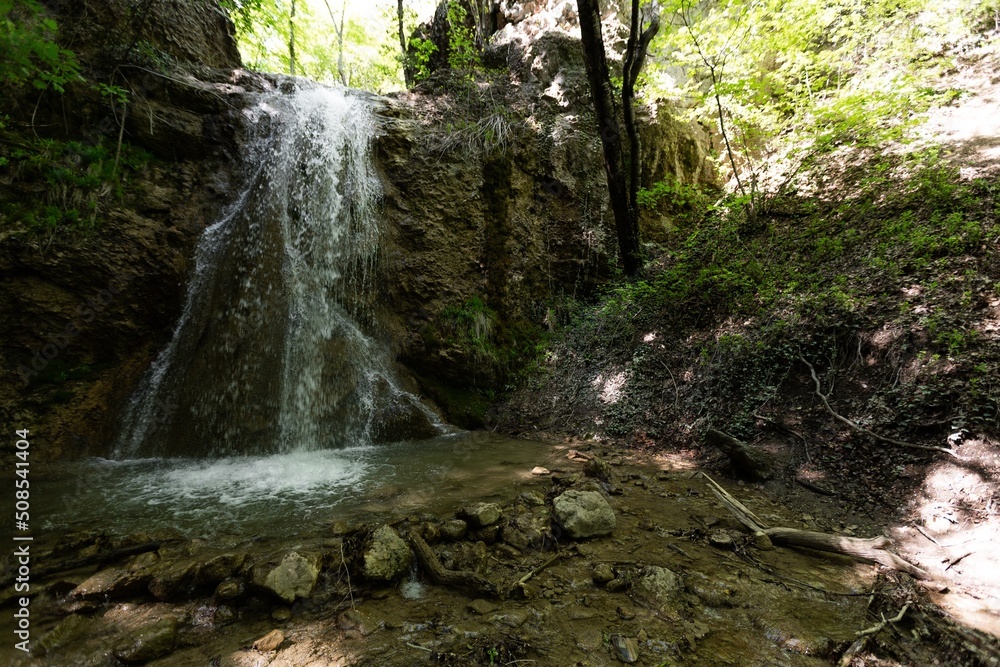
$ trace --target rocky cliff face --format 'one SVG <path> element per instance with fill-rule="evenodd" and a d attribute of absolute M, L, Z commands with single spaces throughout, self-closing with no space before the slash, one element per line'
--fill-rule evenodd
<path fill-rule="evenodd" d="M 4 366 L 0 382 L 0 411 L 6 423 L 33 430 L 36 460 L 107 454 L 115 435 L 121 410 L 140 377 L 169 338 L 181 310 L 195 242 L 235 195 L 239 179 L 240 114 L 250 94 L 275 85 L 240 69 L 230 24 L 212 2 L 196 12 L 184 2 L 157 2 L 142 16 L 117 0 L 95 0 L 82 5 L 67 3 L 60 10 L 82 61 L 96 74 L 114 67 L 124 74 L 130 96 L 125 121 L 90 84 L 77 86 L 61 97 L 42 97 L 35 124 L 54 138 L 74 140 L 77 153 L 104 146 L 103 160 L 112 160 L 118 135 L 141 156 L 120 169 L 125 181 L 121 196 L 98 195 L 93 229 L 32 228 L 20 220 L 5 218 L 0 246 L 0 337 Z M 385 228 L 379 279 L 380 335 L 455 423 L 475 427 L 489 421 L 489 403 L 534 352 L 540 336 L 563 316 L 566 303 L 587 295 L 616 272 L 616 249 L 599 142 L 595 132 L 580 49 L 570 22 L 544 27 L 532 13 L 509 16 L 489 56 L 512 72 L 485 82 L 445 81 L 375 102 L 383 122 L 375 153 L 385 184 Z M 712 181 L 702 141 L 684 125 L 663 120 L 646 124 L 646 162 L 654 175 L 670 174 L 686 184 Z M 55 198 L 44 180 L 9 171 L 4 176 L 9 199 Z M 11 116 L 27 123 L 36 99 L 8 100 Z M 176 406 L 162 405 L 162 418 L 175 418 Z M 80 156 L 67 153 L 68 166 L 80 165 Z"/>
<path fill-rule="evenodd" d="M 263 85 L 259 79 L 231 69 L 240 65 L 231 25 L 213 1 L 198 7 L 175 1 L 149 3 L 147 12 L 138 14 L 130 4 L 113 0 L 57 4 L 64 43 L 73 46 L 90 81 L 73 86 L 63 95 L 29 93 L 4 99 L 3 110 L 11 116 L 10 128 L 27 127 L 33 111 L 35 131 L 51 145 L 40 154 L 48 161 L 38 167 L 14 159 L 3 172 L 3 209 L 0 248 L 0 335 L 3 371 L 0 377 L 0 413 L 5 424 L 32 430 L 34 461 L 106 453 L 115 432 L 119 413 L 132 388 L 169 335 L 179 314 L 194 245 L 205 226 L 215 220 L 232 195 L 237 165 L 238 114 L 245 91 Z M 87 223 L 43 225 L 24 212 L 44 207 L 92 209 L 93 217 Z M 116 83 L 128 91 L 129 102 L 122 129 L 121 106 L 114 110 L 93 84 L 105 80 L 110 67 L 121 73 Z M 106 177 L 112 159 L 116 166 L 113 180 Z"/>
<path fill-rule="evenodd" d="M 487 399 L 511 381 L 510 373 L 534 357 L 535 345 L 545 330 L 555 326 L 567 301 L 585 297 L 617 271 L 616 237 L 608 204 L 602 150 L 596 130 L 579 39 L 573 35 L 576 9 L 570 3 L 549 1 L 529 10 L 508 6 L 486 57 L 510 74 L 478 85 L 435 77 L 412 92 L 390 99 L 382 108 L 386 128 L 377 148 L 388 186 L 384 205 L 388 232 L 383 283 L 391 335 L 401 361 L 418 374 L 426 390 L 462 425 L 480 426 L 489 421 Z M 707 140 L 697 129 L 676 120 L 665 110 L 645 110 L 642 130 L 646 184 L 669 178 L 688 185 L 714 186 L 716 175 L 707 155 Z M 661 221 L 654 220 L 646 231 L 654 237 Z"/>

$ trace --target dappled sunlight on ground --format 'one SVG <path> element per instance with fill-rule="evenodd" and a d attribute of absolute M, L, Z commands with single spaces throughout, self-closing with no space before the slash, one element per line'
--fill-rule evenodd
<path fill-rule="evenodd" d="M 933 145 L 942 144 L 946 147 L 945 155 L 959 166 L 961 178 L 969 180 L 989 176 L 1000 167 L 1000 80 L 996 76 L 996 65 L 1000 56 L 1000 35 L 994 34 L 975 47 L 970 48 L 961 56 L 970 66 L 960 68 L 959 74 L 947 78 L 942 82 L 952 89 L 959 91 L 960 104 L 932 110 L 926 124 L 920 129 L 920 138 Z"/>
<path fill-rule="evenodd" d="M 922 486 L 910 503 L 902 525 L 895 527 L 892 532 L 902 554 L 931 573 L 935 580 L 930 584 L 931 597 L 960 623 L 1000 636 L 1000 501 L 1000 455 L 994 443 L 987 440 L 968 440 L 957 448 L 961 461 L 942 460 L 930 468 Z"/>
<path fill-rule="evenodd" d="M 592 381 L 592 386 L 599 391 L 599 397 L 602 402 L 606 404 L 615 404 L 622 398 L 626 384 L 627 376 L 625 370 L 605 376 L 600 374 Z"/>

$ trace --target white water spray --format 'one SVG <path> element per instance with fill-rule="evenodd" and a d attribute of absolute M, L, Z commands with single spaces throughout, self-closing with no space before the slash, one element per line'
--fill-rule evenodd
<path fill-rule="evenodd" d="M 378 255 L 380 186 L 370 155 L 375 124 L 369 103 L 344 91 L 312 86 L 288 95 L 270 95 L 246 113 L 254 135 L 246 161 L 254 169 L 240 198 L 222 219 L 206 230 L 199 245 L 185 309 L 171 341 L 148 372 L 126 410 L 115 454 L 117 458 L 262 454 L 362 445 L 383 434 L 387 414 L 425 436 L 441 431 L 436 417 L 420 400 L 400 387 L 386 345 L 367 334 L 375 325 L 373 284 Z"/>

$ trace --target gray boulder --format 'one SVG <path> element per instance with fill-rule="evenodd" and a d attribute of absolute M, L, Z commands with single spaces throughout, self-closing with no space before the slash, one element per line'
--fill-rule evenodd
<path fill-rule="evenodd" d="M 275 568 L 255 568 L 254 577 L 254 583 L 270 591 L 283 600 L 290 603 L 297 598 L 305 598 L 311 595 L 319 577 L 319 557 L 315 555 L 304 556 L 297 552 L 289 552 Z"/>
<path fill-rule="evenodd" d="M 610 535 L 614 530 L 616 523 L 614 511 L 602 495 L 594 491 L 586 491 L 568 490 L 553 500 L 553 512 L 556 520 L 570 538 L 579 539 L 597 536 Z"/>
<path fill-rule="evenodd" d="M 382 581 L 393 581 L 401 577 L 408 572 L 413 556 L 407 543 L 389 525 L 383 525 L 373 533 L 372 543 L 364 555 L 364 574 L 367 579 Z"/>

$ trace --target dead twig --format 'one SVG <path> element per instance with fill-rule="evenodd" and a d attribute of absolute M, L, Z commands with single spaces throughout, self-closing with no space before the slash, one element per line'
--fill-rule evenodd
<path fill-rule="evenodd" d="M 562 555 L 557 553 L 542 564 L 530 571 L 515 583 L 512 588 L 523 585 L 536 575 L 545 569 L 561 557 Z"/>
<path fill-rule="evenodd" d="M 351 608 L 355 610 L 355 601 L 353 595 L 353 587 L 351 581 L 349 568 L 346 561 L 343 549 L 343 540 L 340 543 L 340 552 L 341 564 L 344 568 L 346 575 L 349 594 L 351 602 Z"/>
<path fill-rule="evenodd" d="M 947 565 L 945 569 L 946 571 L 956 565 L 967 557 L 975 553 L 970 551 L 958 557 L 953 560 Z"/>
<path fill-rule="evenodd" d="M 945 453 L 957 459 L 961 458 L 953 451 L 944 447 L 917 444 L 901 441 L 879 435 L 868 429 L 861 426 L 836 412 L 830 404 L 828 394 L 822 393 L 822 385 L 813 365 L 800 354 L 799 358 L 809 369 L 815 385 L 815 392 L 831 415 L 854 430 L 877 440 L 902 447 Z"/>
<path fill-rule="evenodd" d="M 880 632 L 888 623 L 897 623 L 901 621 L 910 607 L 910 603 L 906 603 L 896 616 L 890 619 L 885 619 L 883 615 L 881 622 L 869 628 L 857 632 L 855 636 L 862 637 L 870 636 Z"/>
<path fill-rule="evenodd" d="M 914 528 L 923 536 L 936 545 L 941 546 L 939 541 L 929 534 L 922 528 L 918 525 L 914 524 Z"/>
<path fill-rule="evenodd" d="M 831 496 L 837 496 L 836 492 L 821 486 L 801 477 L 796 477 L 795 482 L 801 486 L 814 492 L 822 495 Z"/>

